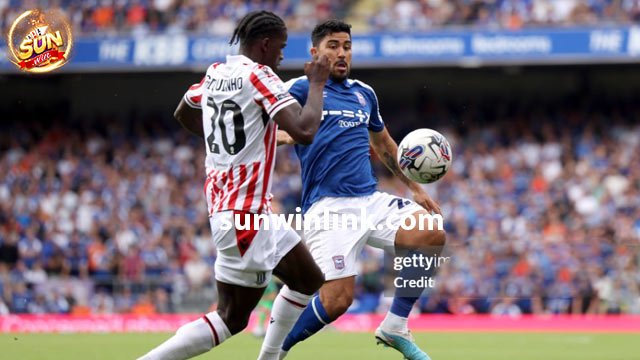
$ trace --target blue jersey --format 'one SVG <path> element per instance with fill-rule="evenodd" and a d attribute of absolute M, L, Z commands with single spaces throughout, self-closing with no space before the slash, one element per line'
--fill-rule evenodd
<path fill-rule="evenodd" d="M 348 79 L 342 82 L 335 82 L 329 78 L 324 88 L 323 94 L 324 100 L 322 121 L 312 144 L 308 145 L 295 145 L 295 149 L 301 163 L 301 176 L 303 185 L 302 198 L 302 208 L 305 213 L 314 202 L 325 196 L 340 197 L 367 196 L 376 191 L 377 182 L 370 159 L 369 130 L 380 133 L 385 127 L 379 112 L 378 100 L 373 89 L 361 81 Z M 307 99 L 309 83 L 307 78 L 304 76 L 287 82 L 290 94 L 304 107 Z"/>

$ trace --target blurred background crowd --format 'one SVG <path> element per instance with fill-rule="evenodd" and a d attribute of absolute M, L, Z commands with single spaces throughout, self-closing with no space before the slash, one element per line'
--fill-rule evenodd
<path fill-rule="evenodd" d="M 231 34 L 237 21 L 249 11 L 263 9 L 275 11 L 285 19 L 290 31 L 308 31 L 319 21 L 334 17 L 342 18 L 353 24 L 356 32 L 381 30 L 394 31 L 422 31 L 446 27 L 467 26 L 480 28 L 513 29 L 541 26 L 596 25 L 620 25 L 637 23 L 640 19 L 640 1 L 635 0 L 306 0 L 83 0 L 0 0 L 0 28 L 7 30 L 17 15 L 26 10 L 38 7 L 48 9 L 58 8 L 64 10 L 71 22 L 76 35 L 101 35 L 131 34 L 141 36 L 157 33 L 174 34 L 188 32 L 227 36 Z"/>
<path fill-rule="evenodd" d="M 501 101 L 459 105 L 422 101 L 413 121 L 396 108 L 382 113 L 396 141 L 413 128 L 430 126 L 446 134 L 454 149 L 453 166 L 444 178 L 426 189 L 442 205 L 451 261 L 441 269 L 436 288 L 424 297 L 419 310 L 431 313 L 491 313 L 516 315 L 522 313 L 640 313 L 640 274 L 638 252 L 640 241 L 640 131 L 639 103 L 601 103 L 586 97 L 569 102 L 535 106 Z M 216 253 L 211 241 L 204 197 L 203 140 L 180 130 L 178 124 L 151 114 L 131 114 L 130 119 L 101 116 L 73 121 L 63 113 L 38 108 L 31 119 L 22 108 L 7 116 L 15 120 L 0 127 L 0 313 L 161 313 L 192 310 L 216 298 L 212 271 Z M 383 268 L 382 251 L 364 249 L 353 312 L 384 311 L 390 298 L 384 295 L 384 278 L 391 275 Z M 300 196 L 299 164 L 291 146 L 278 149 L 273 189 L 276 212 L 294 213 Z M 402 196 L 409 196 L 402 184 L 373 156 L 380 189 Z M 42 113 L 52 114 L 47 120 L 36 117 Z M 492 119 L 482 123 L 468 119 Z"/>

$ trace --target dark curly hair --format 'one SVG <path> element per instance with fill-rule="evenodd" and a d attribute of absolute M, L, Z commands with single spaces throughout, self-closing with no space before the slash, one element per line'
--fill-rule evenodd
<path fill-rule="evenodd" d="M 340 20 L 335 19 L 331 19 L 323 22 L 315 26 L 312 32 L 311 37 L 312 43 L 314 47 L 317 47 L 324 37 L 331 34 L 335 33 L 346 32 L 351 36 L 351 25 L 344 22 Z"/>
<path fill-rule="evenodd" d="M 239 41 L 241 45 L 247 45 L 254 41 L 271 35 L 275 35 L 285 33 L 287 30 L 285 23 L 279 16 L 272 12 L 266 11 L 258 11 L 250 12 L 241 19 L 236 27 L 229 43 L 230 45 L 234 45 Z"/>

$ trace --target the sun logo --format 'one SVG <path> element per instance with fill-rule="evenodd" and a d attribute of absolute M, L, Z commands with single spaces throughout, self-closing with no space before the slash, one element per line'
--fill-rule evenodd
<path fill-rule="evenodd" d="M 68 61 L 73 41 L 70 27 L 62 13 L 53 11 L 45 13 L 39 10 L 28 10 L 20 15 L 13 23 L 8 34 L 9 55 L 13 57 L 12 61 L 22 70 L 30 72 L 47 72 L 60 67 Z"/>

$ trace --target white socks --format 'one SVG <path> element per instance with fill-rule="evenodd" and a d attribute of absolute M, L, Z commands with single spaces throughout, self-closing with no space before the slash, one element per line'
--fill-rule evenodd
<path fill-rule="evenodd" d="M 199 319 L 181 326 L 172 337 L 145 355 L 137 360 L 185 360 L 204 353 L 219 345 L 231 336 L 227 327 L 216 312 L 212 312 Z M 271 318 L 258 360 L 278 360 L 283 342 L 295 324 L 300 315 L 306 307 L 312 296 L 299 293 L 291 290 L 285 285 L 274 302 Z"/>
<path fill-rule="evenodd" d="M 216 312 L 211 312 L 199 319 L 186 324 L 182 326 L 177 330 L 175 335 L 145 355 L 137 360 L 185 360 L 197 356 L 210 350 L 224 341 L 231 336 L 230 332 L 220 317 Z"/>
<path fill-rule="evenodd" d="M 281 348 L 284 341 L 312 297 L 312 295 L 305 295 L 290 289 L 285 285 L 280 291 L 278 296 L 274 302 L 271 318 L 258 360 L 278 360 Z"/>
<path fill-rule="evenodd" d="M 380 326 L 384 329 L 389 330 L 394 330 L 399 332 L 404 333 L 408 332 L 408 318 L 405 318 L 392 313 L 389 311 Z"/>

